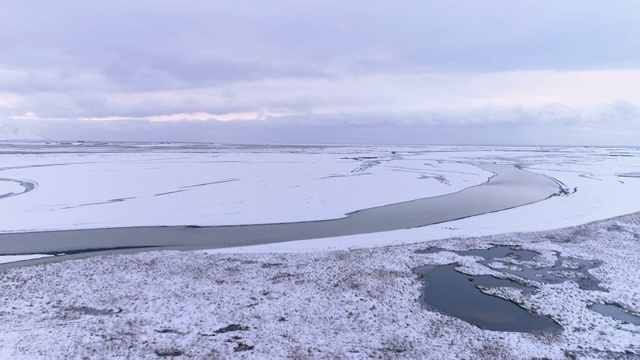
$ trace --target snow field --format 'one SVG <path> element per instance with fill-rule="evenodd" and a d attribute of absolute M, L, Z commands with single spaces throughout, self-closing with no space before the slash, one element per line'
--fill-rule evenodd
<path fill-rule="evenodd" d="M 0 155 L 4 170 L 0 169 L 0 176 L 8 178 L 29 178 L 39 183 L 38 189 L 29 193 L 1 200 L 0 209 L 7 209 L 0 220 L 0 230 L 5 232 L 106 227 L 157 225 L 220 225 L 286 222 L 338 218 L 357 210 L 454 192 L 485 182 L 492 174 L 469 164 L 436 162 L 413 155 L 403 157 L 392 155 L 389 150 L 376 148 L 363 159 L 356 153 L 262 153 L 87 153 Z"/>
<path fill-rule="evenodd" d="M 640 354 L 640 327 L 603 316 L 586 308 L 592 302 L 614 303 L 634 312 L 640 311 L 640 266 L 636 255 L 640 249 L 640 213 L 561 230 L 441 240 L 409 245 L 291 254 L 208 254 L 201 252 L 154 252 L 131 255 L 113 255 L 2 271 L 0 306 L 4 326 L 0 338 L 0 356 L 14 358 L 111 357 L 156 358 L 158 353 L 172 352 L 195 358 L 370 358 L 443 358 L 455 353 L 458 358 L 563 358 L 569 354 L 593 358 L 609 358 L 617 354 Z M 457 250 L 489 247 L 496 244 L 517 245 L 543 254 L 534 260 L 543 265 L 553 262 L 557 254 L 605 261 L 602 267 L 592 270 L 609 292 L 580 290 L 573 282 L 551 285 L 538 283 L 539 291 L 529 297 L 514 289 L 497 289 L 496 293 L 558 321 L 566 330 L 558 334 L 531 334 L 484 331 L 454 318 L 427 311 L 418 302 L 421 284 L 411 269 L 424 264 L 460 262 L 463 270 L 472 273 L 493 273 L 468 257 L 448 252 L 433 254 L 414 254 L 415 250 L 433 246 Z M 239 325 L 241 330 L 223 333 L 215 333 L 230 325 Z"/>
<path fill-rule="evenodd" d="M 603 316 L 587 308 L 592 303 L 615 304 L 634 313 L 640 313 L 640 206 L 636 195 L 640 193 L 640 178 L 616 176 L 640 171 L 640 150 L 619 148 L 397 147 L 204 147 L 166 145 L 166 149 L 150 151 L 126 150 L 111 146 L 92 152 L 69 147 L 59 154 L 42 147 L 37 153 L 0 154 L 0 178 L 32 179 L 40 184 L 35 191 L 0 200 L 0 232 L 135 225 L 235 224 L 339 217 L 353 210 L 452 191 L 483 182 L 490 175 L 473 165 L 492 162 L 520 164 L 524 169 L 556 178 L 571 194 L 508 210 L 416 229 L 229 249 L 191 252 L 158 252 L 106 256 L 0 271 L 0 316 L 4 325 L 0 333 L 0 358 L 32 359 L 96 357 L 151 358 L 170 354 L 196 358 L 447 358 L 453 354 L 460 358 L 607 358 L 640 356 L 640 327 Z M 552 264 L 558 255 L 602 260 L 605 264 L 591 271 L 609 292 L 580 290 L 575 283 L 539 284 L 539 291 L 529 296 L 513 289 L 499 288 L 488 291 L 557 320 L 566 330 L 558 334 L 526 334 L 485 331 L 451 317 L 427 311 L 417 302 L 422 284 L 410 270 L 425 264 L 459 263 L 459 270 L 474 274 L 497 274 L 472 258 L 445 251 L 437 254 L 414 254 L 415 250 L 435 246 L 456 251 L 502 245 L 515 245 L 542 253 L 534 261 L 542 266 Z"/>

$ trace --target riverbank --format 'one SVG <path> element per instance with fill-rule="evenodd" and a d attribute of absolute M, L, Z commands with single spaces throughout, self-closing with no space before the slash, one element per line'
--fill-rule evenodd
<path fill-rule="evenodd" d="M 208 227 L 191 225 L 185 226 L 128 227 L 44 232 L 0 234 L 0 261 L 3 255 L 28 254 L 41 254 L 56 255 L 50 261 L 61 261 L 68 257 L 93 256 L 98 254 L 172 249 L 177 250 L 233 248 L 250 245 L 260 245 L 303 240 L 331 238 L 408 229 L 452 221 L 513 208 L 537 202 L 563 194 L 557 182 L 548 177 L 524 171 L 512 165 L 482 164 L 481 169 L 495 173 L 487 182 L 453 193 L 356 211 L 338 219 L 304 222 L 290 222 L 275 224 Z"/>
<path fill-rule="evenodd" d="M 640 263 L 637 258 L 640 248 L 640 213 L 569 228 L 539 232 L 437 240 L 413 244 L 362 249 L 285 254 L 281 253 L 226 254 L 201 252 L 154 252 L 131 255 L 113 255 L 0 271 L 3 295 L 0 299 L 0 315 L 4 325 L 0 332 L 0 355 L 5 358 L 121 357 L 152 358 L 169 354 L 198 358 L 281 358 L 286 357 L 309 358 L 442 358 L 454 353 L 461 358 L 501 358 L 522 359 L 536 357 L 560 358 L 569 357 L 607 358 L 640 355 L 640 327 L 601 315 L 588 308 L 593 303 L 615 304 L 634 312 L 640 312 Z M 425 264 L 459 263 L 459 269 L 470 274 L 496 274 L 473 258 L 446 251 L 432 254 L 416 254 L 415 250 L 433 246 L 453 250 L 487 248 L 495 245 L 518 246 L 541 253 L 534 261 L 547 266 L 559 255 L 598 260 L 604 264 L 590 271 L 609 292 L 583 290 L 574 282 L 538 284 L 533 296 L 503 287 L 492 292 L 556 320 L 565 330 L 556 334 L 527 334 L 482 330 L 457 319 L 425 310 L 418 301 L 422 285 L 412 269 Z"/>
<path fill-rule="evenodd" d="M 419 193 L 469 187 L 486 180 L 488 174 L 470 164 L 520 164 L 521 169 L 555 179 L 566 194 L 516 208 L 413 229 L 213 250 L 184 252 L 168 251 L 114 255 L 94 253 L 94 258 L 6 269 L 51 259 L 27 260 L 7 251 L 0 261 L 24 261 L 0 265 L 0 317 L 5 325 L 0 332 L 0 358 L 130 357 L 257 358 L 442 358 L 454 353 L 462 358 L 621 358 L 638 356 L 639 326 L 596 313 L 640 310 L 638 214 L 599 221 L 640 211 L 637 200 L 640 178 L 634 177 L 640 167 L 640 150 L 632 148 L 402 147 L 228 147 L 212 145 L 156 144 L 45 144 L 39 147 L 27 143 L 18 151 L 13 144 L 0 148 L 3 179 L 30 179 L 39 184 L 34 191 L 0 199 L 0 227 L 6 232 L 76 229 L 99 226 L 182 225 L 171 237 L 180 240 L 182 227 L 197 232 L 202 225 L 254 223 L 279 216 L 286 221 L 335 214 L 389 200 L 383 189 L 396 189 L 395 195 L 415 199 Z M 432 247 L 463 251 L 496 245 L 515 246 L 540 253 L 531 266 L 549 267 L 562 256 L 603 262 L 589 271 L 608 292 L 584 290 L 575 281 L 538 285 L 531 295 L 507 288 L 484 290 L 554 319 L 564 330 L 556 334 L 533 334 L 485 331 L 452 317 L 424 310 L 418 300 L 423 284 L 411 270 L 422 265 L 459 264 L 457 269 L 469 275 L 500 274 L 498 263 L 485 266 L 475 258 L 448 251 L 418 255 L 414 251 Z M 87 180 L 100 180 L 102 185 L 82 187 L 73 182 L 85 175 Z M 235 206 L 218 200 L 243 195 Z M 134 230 L 123 228 L 125 235 L 136 238 Z M 322 190 L 314 198 L 307 197 L 315 189 Z M 237 166 L 239 177 L 228 173 Z M 336 207 L 325 199 L 339 199 Z"/>

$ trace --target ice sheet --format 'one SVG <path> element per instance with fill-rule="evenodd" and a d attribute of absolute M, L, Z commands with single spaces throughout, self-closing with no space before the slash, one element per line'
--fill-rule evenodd
<path fill-rule="evenodd" d="M 468 148 L 461 147 L 442 149 L 438 152 L 432 151 L 429 156 L 446 161 L 463 161 L 469 163 L 488 162 L 519 163 L 526 170 L 552 177 L 569 190 L 567 195 L 554 197 L 533 204 L 494 213 L 413 229 L 326 239 L 310 240 L 257 246 L 239 249 L 215 250 L 225 252 L 303 251 L 378 246 L 447 238 L 489 235 L 510 232 L 525 232 L 555 229 L 572 226 L 640 211 L 640 205 L 635 194 L 640 194 L 640 178 L 620 177 L 619 173 L 633 172 L 640 169 L 640 150 L 628 148 L 619 149 L 601 148 L 545 148 L 533 149 L 511 148 Z"/>
<path fill-rule="evenodd" d="M 0 180 L 0 198 L 5 197 L 7 197 L 12 194 L 16 194 L 22 192 L 23 188 L 17 183 L 12 181 L 5 181 L 1 179 Z"/>
<path fill-rule="evenodd" d="M 640 193 L 640 178 L 618 176 L 637 172 L 640 167 L 640 150 L 631 148 L 446 147 L 370 146 L 228 146 L 203 144 L 3 143 L 0 149 L 0 177 L 11 179 L 29 179 L 39 185 L 34 191 L 0 200 L 0 232 L 153 225 L 216 225 L 285 222 L 337 218 L 355 210 L 452 192 L 484 182 L 491 175 L 473 165 L 492 162 L 520 164 L 524 169 L 556 178 L 570 194 L 524 207 L 429 227 L 429 231 L 415 230 L 392 235 L 382 234 L 329 241 L 305 242 L 306 246 L 316 247 L 347 246 L 364 242 L 373 245 L 394 241 L 494 233 L 519 230 L 528 231 L 559 228 L 638 211 L 640 207 L 631 194 Z M 295 248 L 300 244 L 282 244 L 272 249 Z M 18 190 L 16 183 L 0 182 Z"/>
<path fill-rule="evenodd" d="M 30 254 L 28 255 L 18 255 L 4 256 L 0 256 L 0 264 L 5 263 L 9 263 L 40 258 L 49 257 L 53 255 L 34 254 Z"/>
<path fill-rule="evenodd" d="M 0 154 L 0 177 L 13 179 L 28 178 L 38 183 L 38 188 L 30 193 L 1 200 L 0 208 L 5 209 L 0 220 L 0 232 L 153 225 L 219 225 L 286 222 L 338 218 L 356 210 L 454 192 L 485 182 L 492 174 L 469 164 L 456 161 L 442 162 L 416 151 L 394 152 L 393 148 L 332 148 L 328 149 L 304 148 L 228 149 L 213 147 L 207 152 L 186 152 L 179 147 L 163 152 L 116 152 L 112 149 L 86 152 L 53 152 L 60 147 L 54 146 L 46 153 Z"/>

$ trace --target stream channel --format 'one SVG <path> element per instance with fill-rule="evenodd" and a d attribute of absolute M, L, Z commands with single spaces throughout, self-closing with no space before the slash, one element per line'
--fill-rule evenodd
<path fill-rule="evenodd" d="M 153 250 L 187 250 L 234 247 L 361 234 L 420 227 L 503 210 L 536 202 L 562 193 L 557 182 L 548 177 L 523 170 L 513 165 L 483 164 L 477 166 L 495 174 L 487 182 L 449 194 L 360 210 L 337 219 L 288 223 L 222 226 L 153 226 L 68 230 L 0 234 L 0 255 L 47 254 L 57 256 L 11 263 L 0 264 L 0 268 L 43 263 L 110 253 L 129 253 Z"/>

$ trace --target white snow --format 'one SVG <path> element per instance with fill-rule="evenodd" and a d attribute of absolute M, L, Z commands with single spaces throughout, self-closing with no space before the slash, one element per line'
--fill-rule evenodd
<path fill-rule="evenodd" d="M 13 146 L 27 153 L 16 153 L 7 143 L 0 154 L 0 178 L 27 179 L 38 184 L 37 190 L 0 200 L 0 209 L 7 209 L 0 220 L 0 230 L 5 232 L 152 225 L 221 225 L 284 222 L 338 218 L 360 209 L 454 192 L 484 182 L 491 174 L 473 165 L 488 162 L 523 164 L 524 169 L 556 178 L 571 192 L 577 188 L 577 192 L 568 196 L 554 198 L 529 206 L 431 227 L 428 236 L 433 237 L 485 234 L 516 230 L 539 230 L 557 228 L 639 211 L 640 207 L 631 194 L 640 192 L 640 178 L 617 175 L 637 172 L 640 167 L 640 151 L 636 149 L 584 148 L 439 147 L 392 147 L 388 146 L 334 147 L 277 146 L 267 147 L 236 147 L 194 145 L 108 144 L 93 145 L 84 143 L 79 145 L 54 145 L 17 144 Z M 374 243 L 390 237 L 386 234 L 378 234 L 365 240 Z M 424 237 L 422 230 L 415 230 L 416 239 Z M 333 243 L 322 239 L 320 247 Z M 319 241 L 306 242 L 315 248 Z M 340 239 L 338 243 L 347 244 L 351 242 Z"/>
<path fill-rule="evenodd" d="M 35 254 L 29 254 L 27 255 L 12 255 L 0 256 L 0 264 L 5 263 L 17 262 L 19 261 L 35 259 L 47 257 L 49 257 L 53 255 Z"/>
<path fill-rule="evenodd" d="M 17 183 L 12 181 L 4 181 L 0 180 L 0 199 L 3 195 L 16 194 L 23 192 L 24 188 Z"/>
<path fill-rule="evenodd" d="M 620 177 L 618 173 L 640 169 L 640 149 L 568 148 L 535 150 L 527 149 L 475 149 L 458 148 L 439 153 L 431 153 L 430 157 L 450 161 L 464 161 L 471 163 L 494 161 L 523 163 L 526 170 L 553 177 L 561 182 L 574 193 L 567 196 L 559 196 L 521 207 L 420 228 L 333 238 L 291 242 L 230 249 L 208 250 L 214 252 L 253 252 L 276 251 L 283 252 L 354 248 L 406 243 L 454 237 L 489 235 L 518 231 L 537 231 L 563 228 L 640 211 L 640 203 L 637 196 L 640 192 L 640 178 Z M 619 156 L 618 152 L 629 156 Z"/>
<path fill-rule="evenodd" d="M 0 178 L 31 179 L 39 184 L 35 191 L 0 200 L 0 231 L 163 224 L 235 224 L 337 217 L 361 208 L 449 192 L 483 182 L 490 175 L 473 164 L 496 162 L 519 164 L 527 170 L 556 178 L 570 193 L 522 207 L 416 229 L 229 249 L 191 252 L 151 252 L 132 255 L 111 255 L 0 271 L 0 316 L 4 325 L 0 331 L 0 358 L 157 358 L 159 353 L 180 353 L 189 358 L 445 358 L 454 355 L 459 358 L 607 358 L 640 355 L 640 326 L 618 321 L 587 309 L 591 303 L 613 303 L 633 312 L 640 313 L 640 178 L 620 175 L 640 172 L 640 150 L 628 148 L 403 147 L 249 147 L 149 145 L 147 151 L 136 145 L 107 145 L 93 147 L 78 143 L 54 153 L 45 146 L 23 153 L 0 152 Z M 566 330 L 559 334 L 528 334 L 485 331 L 459 320 L 423 309 L 418 301 L 422 285 L 410 269 L 426 264 L 460 263 L 462 271 L 478 274 L 496 274 L 473 259 L 448 252 L 420 255 L 413 251 L 433 246 L 457 251 L 496 245 L 515 245 L 542 253 L 535 262 L 549 266 L 559 255 L 602 260 L 605 264 L 591 271 L 609 292 L 580 290 L 575 283 L 541 284 L 532 296 L 504 288 L 489 291 L 557 320 Z M 231 324 L 246 326 L 246 330 L 216 334 L 216 330 Z M 364 176 L 352 171 L 381 158 L 383 163 L 363 170 Z M 187 191 L 161 196 L 153 195 L 178 190 Z M 422 175 L 443 177 L 421 179 Z"/>
<path fill-rule="evenodd" d="M 631 311 L 640 311 L 640 263 L 637 258 L 640 247 L 640 213 L 629 216 L 561 230 L 441 240 L 416 244 L 337 251 L 284 254 L 213 254 L 163 251 L 126 255 L 113 255 L 0 271 L 0 315 L 4 323 L 0 333 L 0 357 L 16 359 L 62 358 L 157 358 L 157 353 L 172 352 L 195 358 L 415 358 L 440 359 L 448 357 L 494 359 L 566 358 L 606 358 L 640 355 L 640 327 L 604 316 L 588 309 L 590 303 L 615 303 Z M 538 283 L 539 290 L 532 295 L 501 288 L 490 291 L 552 318 L 563 326 L 564 332 L 555 334 L 525 334 L 482 330 L 457 319 L 425 310 L 418 301 L 422 284 L 411 269 L 421 265 L 461 261 L 463 270 L 473 273 L 495 273 L 472 259 L 447 252 L 426 255 L 414 254 L 415 250 L 433 246 L 458 250 L 489 247 L 492 244 L 518 245 L 542 254 L 536 262 L 547 266 L 558 254 L 605 261 L 602 266 L 591 271 L 609 292 L 580 290 L 574 282 L 551 285 Z M 215 331 L 235 323 L 245 330 L 223 333 Z"/>
<path fill-rule="evenodd" d="M 339 218 L 355 210 L 455 192 L 486 181 L 492 174 L 469 164 L 437 161 L 415 152 L 400 157 L 391 153 L 391 149 L 373 147 L 361 155 L 362 149 L 338 148 L 323 152 L 307 151 L 284 152 L 277 148 L 259 152 L 220 152 L 216 147 L 205 153 L 158 152 L 116 153 L 94 153 L 0 154 L 0 178 L 29 179 L 39 184 L 36 191 L 2 200 L 0 207 L 12 210 L 0 219 L 0 229 L 5 232 L 84 228 L 154 225 L 217 225 L 282 222 Z"/>

